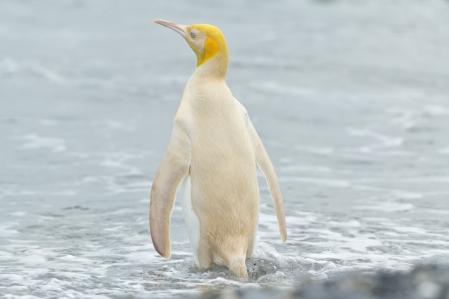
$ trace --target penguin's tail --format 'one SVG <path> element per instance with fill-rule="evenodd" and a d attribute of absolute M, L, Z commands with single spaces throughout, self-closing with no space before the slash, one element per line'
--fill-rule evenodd
<path fill-rule="evenodd" d="M 248 277 L 247 268 L 245 263 L 247 254 L 247 244 L 246 240 L 239 238 L 229 238 L 222 243 L 218 250 L 220 258 L 222 262 L 219 264 L 224 264 L 233 274 L 242 279 L 247 279 Z"/>
<path fill-rule="evenodd" d="M 235 256 L 230 258 L 226 264 L 226 265 L 231 272 L 238 277 L 242 279 L 248 279 L 248 274 L 246 265 L 245 260 L 246 260 L 245 256 Z"/>

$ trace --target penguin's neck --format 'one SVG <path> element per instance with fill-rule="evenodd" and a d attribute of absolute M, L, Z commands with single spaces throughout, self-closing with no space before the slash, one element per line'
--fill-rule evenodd
<path fill-rule="evenodd" d="M 199 80 L 204 79 L 222 80 L 225 81 L 228 67 L 228 55 L 227 51 L 221 51 L 213 57 L 209 59 L 203 63 L 197 66 L 193 74 L 194 78 Z"/>

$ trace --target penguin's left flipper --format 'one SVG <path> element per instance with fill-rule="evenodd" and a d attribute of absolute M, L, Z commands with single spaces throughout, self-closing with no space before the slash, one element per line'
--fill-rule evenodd
<path fill-rule="evenodd" d="M 170 218 L 176 195 L 177 188 L 182 180 L 188 173 L 190 165 L 190 139 L 183 129 L 175 122 L 172 133 L 166 153 L 153 180 L 151 191 L 150 200 L 149 222 L 152 241 L 155 249 L 162 257 L 170 258 L 171 254 L 170 235 Z"/>
<path fill-rule="evenodd" d="M 283 199 L 282 195 L 275 170 L 273 165 L 267 152 L 257 132 L 252 123 L 244 106 L 236 99 L 235 99 L 241 108 L 245 118 L 246 118 L 248 128 L 252 143 L 255 151 L 256 159 L 259 168 L 264 175 L 271 193 L 272 199 L 276 212 L 277 219 L 280 233 L 282 241 L 286 243 L 287 237 L 286 224 L 283 203 Z"/>

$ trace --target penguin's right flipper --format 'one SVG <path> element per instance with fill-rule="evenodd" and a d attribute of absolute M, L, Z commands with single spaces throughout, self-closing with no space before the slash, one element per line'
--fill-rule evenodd
<path fill-rule="evenodd" d="M 151 236 L 154 247 L 159 254 L 164 257 L 169 258 L 171 254 L 170 241 L 170 219 L 172 210 L 176 195 L 177 188 L 182 180 L 188 173 L 190 165 L 190 150 L 191 152 L 190 140 L 186 133 L 175 123 L 166 153 L 153 180 L 151 191 L 150 200 L 149 223 Z"/>
<path fill-rule="evenodd" d="M 254 147 L 256 157 L 256 161 L 260 169 L 264 175 L 266 179 L 269 189 L 271 193 L 272 199 L 275 209 L 280 233 L 282 241 L 285 242 L 287 238 L 286 223 L 285 219 L 283 203 L 283 199 L 278 182 L 276 173 L 274 167 L 264 146 L 248 115 L 246 115 L 249 129 L 249 133 Z"/>

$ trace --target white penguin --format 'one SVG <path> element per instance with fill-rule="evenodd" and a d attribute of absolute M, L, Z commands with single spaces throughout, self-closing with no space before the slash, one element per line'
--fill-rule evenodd
<path fill-rule="evenodd" d="M 222 32 L 215 26 L 204 24 L 182 25 L 163 20 L 155 20 L 156 23 L 174 30 L 184 38 L 197 56 L 197 67 L 187 83 L 173 123 L 172 133 L 166 153 L 153 180 L 150 198 L 150 231 L 154 247 L 161 256 L 169 258 L 171 254 L 170 235 L 170 218 L 178 187 L 184 180 L 185 190 L 185 200 L 184 207 L 189 236 L 193 247 L 196 267 L 206 270 L 214 263 L 227 266 L 237 277 L 248 278 L 245 260 L 251 256 L 253 250 L 258 221 L 259 203 L 259 193 L 256 172 L 257 165 L 266 178 L 274 203 L 282 241 L 286 241 L 287 235 L 282 196 L 274 168 L 264 147 L 243 106 L 233 96 L 225 81 L 228 65 L 228 48 Z"/>

